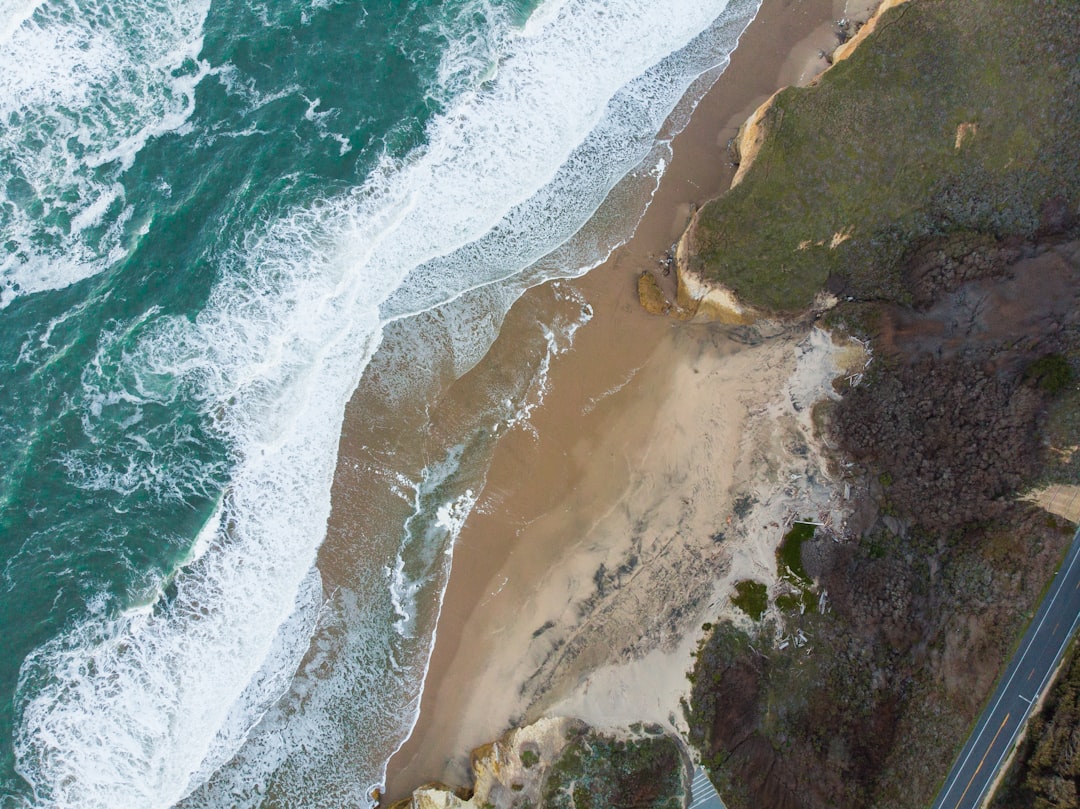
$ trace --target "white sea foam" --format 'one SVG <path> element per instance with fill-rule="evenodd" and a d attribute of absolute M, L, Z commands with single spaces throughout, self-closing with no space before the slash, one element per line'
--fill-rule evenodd
<path fill-rule="evenodd" d="M 500 426 L 510 430 L 521 425 L 535 437 L 537 433 L 530 420 L 534 410 L 543 405 L 550 386 L 550 373 L 552 361 L 558 356 L 571 348 L 577 331 L 592 319 L 593 310 L 577 290 L 556 283 L 556 296 L 564 300 L 568 300 L 580 307 L 578 317 L 568 323 L 556 323 L 551 326 L 541 325 L 545 344 L 545 350 L 531 383 L 520 403 L 516 404 L 511 400 L 506 400 L 506 407 L 512 412 Z"/>
<path fill-rule="evenodd" d="M 111 0 L 105 3 L 48 1 L 35 3 L 6 0 L 0 6 L 0 190 L 0 221 L 6 240 L 0 256 L 0 308 L 19 294 L 61 287 L 98 272 L 121 255 L 122 227 L 130 216 L 118 179 L 150 138 L 183 126 L 193 109 L 195 87 L 207 71 L 207 66 L 196 61 L 202 45 L 202 27 L 210 0 Z"/>
<path fill-rule="evenodd" d="M 397 619 L 393 627 L 401 636 L 410 638 L 415 636 L 418 607 L 416 599 L 438 571 L 438 555 L 452 555 L 453 544 L 477 500 L 472 489 L 468 489 L 453 499 L 439 504 L 433 518 L 424 512 L 430 504 L 425 502 L 425 492 L 429 497 L 434 481 L 429 480 L 417 488 L 416 511 L 406 522 L 403 541 L 392 568 L 387 568 L 391 599 Z M 406 558 L 411 557 L 411 564 L 407 563 Z"/>
<path fill-rule="evenodd" d="M 143 422 L 145 409 L 166 406 L 175 401 L 176 385 L 171 376 L 150 373 L 120 348 L 131 339 L 131 335 L 158 316 L 159 309 L 152 307 L 125 324 L 111 323 L 101 333 L 96 352 L 82 371 L 83 432 L 88 441 L 85 447 L 65 453 L 59 459 L 73 484 L 89 491 L 109 490 L 126 496 L 139 493 L 158 501 L 189 502 L 216 494 L 228 474 L 225 465 L 211 453 L 196 451 L 205 441 L 198 436 L 194 423 L 174 419 L 135 430 L 127 429 Z M 54 327 L 51 323 L 44 334 L 49 335 Z M 118 437 L 115 430 L 118 424 L 123 432 Z"/>
<path fill-rule="evenodd" d="M 583 408 L 583 414 L 589 414 L 596 408 L 599 403 L 623 390 L 634 378 L 640 370 L 640 366 L 631 370 L 622 381 L 595 397 L 590 398 Z"/>
<path fill-rule="evenodd" d="M 530 15 L 524 27 L 525 35 L 535 35 L 548 24 L 554 22 L 571 0 L 547 0 L 538 5 Z"/>
<path fill-rule="evenodd" d="M 16 750 L 19 771 L 34 786 L 39 806 L 167 807 L 189 794 L 216 765 L 237 754 L 236 772 L 260 784 L 289 757 L 283 743 L 305 744 L 306 757 L 324 761 L 345 741 L 332 713 L 312 707 L 362 687 L 374 670 L 343 659 L 334 666 L 315 649 L 287 704 L 263 724 L 286 729 L 240 747 L 276 687 L 293 671 L 304 632 L 280 632 L 306 600 L 315 554 L 325 534 L 334 466 L 345 405 L 390 321 L 410 317 L 516 273 L 566 240 L 600 204 L 614 182 L 650 151 L 651 137 L 707 56 L 700 53 L 654 65 L 689 43 L 723 11 L 728 0 L 566 0 L 521 29 L 504 28 L 497 37 L 500 67 L 483 86 L 459 95 L 429 127 L 429 144 L 398 164 L 387 158 L 355 192 L 300 210 L 249 237 L 226 258 L 218 287 L 197 320 L 163 320 L 129 361 L 150 378 L 172 377 L 198 401 L 232 449 L 230 484 L 218 530 L 205 552 L 175 575 L 172 601 L 151 612 L 92 621 L 40 649 L 25 664 L 19 690 Z M 415 708 L 417 666 L 401 662 L 403 705 L 360 705 L 401 718 Z M 352 787 L 308 792 L 303 805 L 363 803 L 368 799 Z M 471 504 L 467 499 L 434 514 L 441 531 L 457 531 Z M 386 620 L 341 590 L 334 608 L 377 624 Z M 306 769 L 274 777 L 309 785 L 319 778 Z M 454 345 L 468 366 L 487 345 Z M 455 335 L 466 342 L 488 339 L 486 328 Z M 319 700 L 304 690 L 318 681 Z M 368 695 L 390 704 L 392 694 Z M 401 613 L 411 612 L 402 592 Z"/>
<path fill-rule="evenodd" d="M 622 31 L 618 19 L 599 24 L 600 32 L 589 31 L 595 21 L 581 13 L 580 4 L 568 3 L 556 16 L 559 23 L 527 28 L 541 44 L 535 48 L 523 48 L 521 57 L 512 48 L 534 40 L 519 31 L 510 36 L 510 56 L 504 56 L 490 93 L 468 98 L 461 106 L 479 116 L 490 131 L 475 133 L 499 148 L 504 161 L 492 164 L 504 173 L 493 177 L 480 166 L 478 194 L 502 194 L 512 204 L 481 238 L 462 244 L 419 263 L 380 310 L 387 319 L 411 316 L 479 286 L 512 279 L 525 266 L 543 261 L 549 268 L 545 276 L 574 274 L 600 262 L 619 239 L 625 238 L 625 207 L 619 210 L 619 233 L 605 244 L 585 243 L 577 251 L 554 254 L 558 267 L 544 259 L 593 215 L 620 181 L 644 160 L 651 164 L 644 181 L 653 190 L 665 164 L 663 155 L 648 161 L 656 132 L 694 79 L 712 66 L 726 64 L 726 55 L 756 7 L 756 0 L 739 0 L 740 12 L 626 83 L 591 94 L 588 88 L 593 78 L 603 78 L 609 60 L 601 58 L 575 72 L 576 52 L 550 48 L 548 39 L 563 37 L 584 47 L 638 48 L 643 62 L 658 56 L 649 46 L 666 47 L 663 8 L 693 25 L 711 12 L 702 5 L 694 14 L 656 5 L 649 15 L 656 31 Z M 552 166 L 551 174 L 529 185 L 524 171 L 548 147 L 564 150 L 564 158 L 555 164 L 537 161 L 536 166 Z M 449 116 L 434 123 L 434 141 L 458 146 L 457 118 Z M 535 78 L 570 74 L 565 88 Z M 624 37 L 602 46 L 611 21 Z M 517 103 L 530 110 L 516 116 L 512 111 Z M 567 31 L 563 17 L 570 17 L 577 27 Z M 725 3 L 721 0 L 710 9 L 714 17 Z M 523 74 L 518 83 L 508 74 L 512 69 Z M 690 112 L 681 110 L 675 132 Z M 642 9 L 631 5 L 624 12 L 637 15 Z M 461 205 L 457 199 L 446 199 L 447 204 Z M 425 208 L 431 214 L 437 205 Z"/>
<path fill-rule="evenodd" d="M 185 794 L 199 787 L 231 757 L 248 736 L 252 728 L 285 692 L 293 675 L 300 663 L 314 629 L 324 600 L 321 580 L 317 570 L 312 569 L 302 582 L 292 613 L 277 630 L 270 650 L 258 672 L 253 676 L 240 696 L 231 706 L 209 749 L 197 769 L 190 775 Z"/>
<path fill-rule="evenodd" d="M 282 806 L 305 808 L 315 805 L 340 806 L 366 803 L 380 773 L 380 758 L 357 754 L 355 739 L 363 739 L 366 746 L 387 758 L 415 716 L 438 621 L 457 538 L 476 500 L 473 490 L 458 488 L 465 445 L 451 447 L 445 458 L 422 469 L 416 482 L 405 481 L 410 509 L 394 563 L 384 571 L 387 577 L 360 578 L 356 588 L 338 588 L 332 599 L 332 608 L 324 610 L 319 632 L 288 694 L 251 733 L 248 741 L 231 764 L 181 804 L 186 809 L 197 807 L 255 807 L 260 805 L 272 775 L 277 785 L 287 781 L 291 788 L 279 798 Z M 400 635 L 387 634 L 387 600 L 402 622 Z M 385 697 L 409 693 L 402 704 Z M 376 475 L 402 476 L 377 468 Z M 469 477 L 482 486 L 483 478 Z"/>
<path fill-rule="evenodd" d="M 42 0 L 0 0 L 0 44 L 6 42 L 12 35 L 33 13 Z"/>
<path fill-rule="evenodd" d="M 476 499 L 471 488 L 448 502 L 433 503 L 451 479 L 459 472 L 466 445 L 453 446 L 442 461 L 424 468 L 420 482 L 413 486 L 414 495 L 412 512 L 404 522 L 403 533 L 393 568 L 387 570 L 390 580 L 390 596 L 397 619 L 395 629 L 402 637 L 414 637 L 418 608 L 416 599 L 442 563 L 439 556 L 451 552 L 453 543 Z"/>
<path fill-rule="evenodd" d="M 464 92 L 469 92 L 496 75 L 500 49 L 504 46 L 504 37 L 510 26 L 503 9 L 487 0 L 475 0 L 470 3 L 460 3 L 450 17 L 440 21 L 439 32 L 444 43 L 438 67 L 436 84 L 431 88 L 429 97 L 441 105 L 450 104 Z M 484 24 L 477 25 L 477 19 L 485 20 Z"/>

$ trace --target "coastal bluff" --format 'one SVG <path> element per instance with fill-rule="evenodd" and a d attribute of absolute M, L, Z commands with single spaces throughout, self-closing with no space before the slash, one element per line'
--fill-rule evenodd
<path fill-rule="evenodd" d="M 719 277 L 704 270 L 702 262 L 697 260 L 700 207 L 694 205 L 685 229 L 675 246 L 672 257 L 676 280 L 675 302 L 668 301 L 652 273 L 647 271 L 640 275 L 638 287 L 641 304 L 649 313 L 670 315 L 683 320 L 696 318 L 730 324 L 748 324 L 765 314 L 754 304 L 741 298 Z M 760 104 L 742 124 L 729 144 L 730 156 L 735 166 L 729 190 L 740 184 L 755 161 L 772 128 L 776 101 L 780 94 L 793 88 L 785 87 L 776 91 Z M 804 85 L 813 88 L 833 66 L 849 58 L 877 27 L 885 13 L 909 0 L 883 0 L 864 23 L 858 25 L 849 19 L 838 23 L 838 45 L 825 56 L 827 67 Z M 834 305 L 836 299 L 827 293 L 819 293 L 810 305 L 811 311 L 820 312 Z M 827 239 L 832 250 L 851 237 L 851 228 L 842 228 Z M 805 249 L 810 243 L 803 243 L 800 249 Z"/>
<path fill-rule="evenodd" d="M 910 261 L 929 241 L 951 235 L 988 238 L 1000 244 L 1068 232 L 1076 223 L 1080 186 L 1075 125 L 1080 116 L 1075 58 L 1078 35 L 1076 18 L 1059 6 L 1037 7 L 993 0 L 957 4 L 932 0 L 887 4 L 848 44 L 828 70 L 807 86 L 783 89 L 753 113 L 736 138 L 739 168 L 731 189 L 696 212 L 683 238 L 679 289 L 706 291 L 716 287 L 746 308 L 791 316 L 806 311 L 824 291 L 842 300 L 910 302 Z M 1012 36 L 1019 29 L 1033 31 L 1029 39 Z"/>

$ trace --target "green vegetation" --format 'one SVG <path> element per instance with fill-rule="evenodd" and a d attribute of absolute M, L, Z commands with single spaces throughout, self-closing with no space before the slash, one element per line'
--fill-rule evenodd
<path fill-rule="evenodd" d="M 1073 373 L 1068 361 L 1065 357 L 1057 353 L 1050 353 L 1040 358 L 1030 365 L 1025 375 L 1026 379 L 1035 384 L 1046 393 L 1053 395 L 1060 393 L 1074 381 Z"/>
<path fill-rule="evenodd" d="M 794 593 L 785 593 L 778 596 L 775 601 L 777 607 L 783 612 L 790 613 L 798 610 L 803 601 L 802 595 Z"/>
<path fill-rule="evenodd" d="M 539 761 L 539 756 L 535 751 L 527 749 L 521 752 L 520 757 L 523 766 L 528 769 L 536 765 Z"/>
<path fill-rule="evenodd" d="M 569 744 L 552 767 L 545 787 L 544 806 L 553 809 L 603 809 L 607 807 L 633 807 L 643 809 L 679 809 L 682 805 L 682 777 L 683 759 L 678 744 L 673 738 L 661 735 L 624 741 L 590 732 Z"/>
<path fill-rule="evenodd" d="M 862 380 L 815 422 L 861 489 L 857 542 L 815 544 L 811 571 L 829 598 L 822 614 L 803 563 L 802 544 L 815 533 L 812 525 L 794 525 L 777 550 L 777 570 L 790 591 L 775 598 L 791 644 L 770 649 L 775 633 L 758 625 L 750 635 L 720 623 L 698 648 L 687 711 L 691 738 L 730 809 L 798 806 L 807 809 L 911 809 L 928 806 L 1070 538 L 1038 508 L 1014 498 L 1040 474 L 1071 483 L 1080 478 L 1080 333 L 1072 317 L 1042 312 L 1034 300 L 1009 325 L 1007 284 L 1019 262 L 1055 251 L 1073 275 L 1080 195 L 1080 20 L 1074 1 L 913 0 L 885 15 L 865 45 L 811 88 L 784 91 L 766 115 L 764 145 L 740 186 L 702 210 L 695 235 L 696 269 L 755 305 L 778 312 L 802 311 L 822 288 L 853 300 L 835 308 L 826 321 L 873 339 L 875 361 Z M 1034 788 L 1007 806 L 1075 806 L 1080 768 L 1080 696 L 1057 702 L 1065 720 L 1050 736 L 1060 755 L 1039 752 L 1046 804 L 1036 804 Z M 961 315 L 1002 326 L 938 337 Z M 964 308 L 978 294 L 981 308 Z"/>
<path fill-rule="evenodd" d="M 785 614 L 791 614 L 799 612 L 812 613 L 817 610 L 818 600 L 817 595 L 807 587 L 795 593 L 784 593 L 775 599 L 776 606 Z"/>
<path fill-rule="evenodd" d="M 760 620 L 767 607 L 768 602 L 767 587 L 763 583 L 751 580 L 743 580 L 736 583 L 735 587 L 736 595 L 732 596 L 731 600 L 733 604 L 744 612 L 755 621 Z"/>
<path fill-rule="evenodd" d="M 803 566 L 801 553 L 803 543 L 814 537 L 816 530 L 816 525 L 805 522 L 795 522 L 790 530 L 785 534 L 781 543 L 777 549 L 778 571 L 781 576 L 794 577 L 800 585 L 808 582 L 809 578 Z"/>
<path fill-rule="evenodd" d="M 687 712 L 689 736 L 729 809 L 866 809 L 915 809 L 929 805 L 993 685 L 1000 668 L 1070 539 L 1036 507 L 1013 503 L 1001 522 L 969 525 L 944 540 L 913 525 L 904 537 L 882 530 L 853 543 L 823 543 L 818 564 L 821 584 L 829 593 L 829 611 L 798 613 L 800 595 L 777 596 L 777 606 L 787 611 L 789 646 L 778 649 L 774 628 L 765 623 L 748 633 L 729 623 L 717 623 L 697 651 Z M 800 631 L 805 641 L 800 647 L 793 639 Z"/>
<path fill-rule="evenodd" d="M 801 311 L 824 286 L 859 299 L 909 300 L 901 278 L 904 259 L 929 240 L 958 237 L 960 252 L 971 253 L 972 245 L 1063 228 L 1080 200 L 1080 140 L 1072 135 L 1080 115 L 1080 77 L 1076 57 L 1078 15 L 1072 2 L 1018 3 L 1013 0 L 916 0 L 885 13 L 876 30 L 852 57 L 831 68 L 816 87 L 785 89 L 764 117 L 765 141 L 741 184 L 702 210 L 695 239 L 695 270 L 725 284 L 750 304 L 777 311 Z"/>
<path fill-rule="evenodd" d="M 776 602 L 778 608 L 786 614 L 801 613 L 799 614 L 814 613 L 817 609 L 818 600 L 814 586 L 802 563 L 802 544 L 815 536 L 817 526 L 807 522 L 794 522 L 791 528 L 784 536 L 776 551 L 778 571 L 779 576 L 798 588 L 798 593 L 786 593 L 777 597 Z"/>

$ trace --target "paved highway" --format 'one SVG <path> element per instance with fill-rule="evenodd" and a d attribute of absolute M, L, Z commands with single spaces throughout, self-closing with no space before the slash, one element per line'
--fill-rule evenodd
<path fill-rule="evenodd" d="M 988 704 L 952 769 L 933 807 L 937 809 L 974 809 L 980 805 L 1032 708 L 1046 686 L 1052 673 L 1080 620 L 1080 530 L 1078 530 L 1065 560 Z"/>

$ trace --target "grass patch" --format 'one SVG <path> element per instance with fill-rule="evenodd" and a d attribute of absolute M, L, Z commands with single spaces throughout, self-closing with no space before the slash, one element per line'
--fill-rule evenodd
<path fill-rule="evenodd" d="M 1065 136 L 1080 118 L 1080 75 L 1075 62 L 1075 8 L 1066 3 L 1036 5 L 1006 0 L 921 0 L 887 11 L 876 30 L 852 57 L 831 69 L 815 87 L 790 88 L 779 94 L 764 120 L 766 139 L 742 183 L 701 210 L 695 240 L 695 270 L 728 286 L 747 303 L 778 312 L 803 310 L 825 285 L 857 298 L 907 301 L 900 269 L 903 259 L 921 241 L 954 233 L 981 234 L 994 239 L 1035 235 L 1043 225 L 1043 212 L 1058 201 L 1074 211 L 1080 198 L 1080 139 Z"/>
<path fill-rule="evenodd" d="M 801 593 L 786 593 L 777 597 L 775 602 L 777 607 L 783 612 L 790 613 L 798 611 L 800 606 L 803 602 L 803 598 Z"/>
<path fill-rule="evenodd" d="M 803 613 L 815 613 L 818 605 L 818 597 L 810 588 L 804 588 L 794 593 L 786 593 L 777 597 L 775 601 L 777 607 L 786 614 Z"/>
<path fill-rule="evenodd" d="M 809 523 L 801 522 L 795 522 L 786 534 L 777 550 L 778 572 L 780 576 L 796 579 L 799 584 L 805 584 L 810 580 L 802 564 L 801 552 L 803 543 L 814 537 L 817 526 Z"/>
<path fill-rule="evenodd" d="M 767 608 L 768 601 L 766 584 L 752 580 L 743 580 L 736 583 L 735 588 L 736 593 L 731 599 L 732 603 L 744 612 L 753 620 L 759 621 Z"/>

